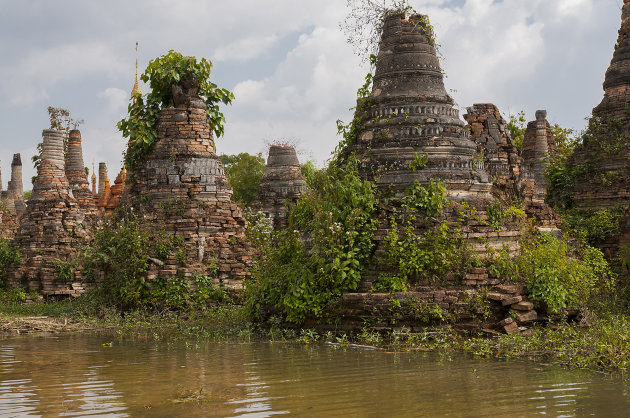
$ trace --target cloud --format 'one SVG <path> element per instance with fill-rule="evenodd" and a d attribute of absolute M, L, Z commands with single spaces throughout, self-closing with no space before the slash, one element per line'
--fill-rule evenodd
<path fill-rule="evenodd" d="M 104 42 L 87 42 L 56 46 L 32 51 L 17 59 L 17 62 L 6 62 L 0 65 L 0 91 L 12 105 L 21 106 L 26 106 L 49 98 L 48 92 L 56 83 L 71 81 L 79 83 L 82 78 L 95 74 L 111 77 L 124 74 L 127 69 L 111 46 Z"/>
<path fill-rule="evenodd" d="M 355 94 L 365 70 L 361 68 L 351 49 L 344 41 L 343 34 L 334 27 L 319 27 L 300 37 L 297 45 L 278 66 L 273 76 L 260 80 L 245 80 L 234 87 L 235 101 L 232 107 L 226 111 L 227 125 L 224 149 L 220 139 L 218 151 L 230 152 L 248 144 L 259 144 L 258 150 L 264 148 L 265 141 L 291 139 L 296 141 L 303 147 L 312 149 L 314 157 L 321 161 L 328 158 L 338 141 L 336 134 L 336 119 L 349 116 L 348 108 L 353 105 Z"/>
<path fill-rule="evenodd" d="M 108 113 L 115 114 L 120 114 L 124 113 L 128 105 L 129 101 L 129 92 L 115 87 L 110 87 L 98 93 L 96 97 L 103 99 L 107 102 L 107 109 Z"/>
<path fill-rule="evenodd" d="M 264 54 L 277 42 L 278 38 L 275 34 L 258 38 L 245 38 L 216 49 L 213 55 L 214 60 L 219 61 L 246 61 L 260 56 Z"/>

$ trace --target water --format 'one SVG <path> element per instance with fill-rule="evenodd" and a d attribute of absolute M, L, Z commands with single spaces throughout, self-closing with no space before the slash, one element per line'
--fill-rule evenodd
<path fill-rule="evenodd" d="M 0 416 L 174 416 L 265 417 L 274 415 L 344 417 L 441 416 L 464 417 L 530 416 L 535 415 L 562 416 L 630 416 L 630 383 L 600 374 L 518 361 L 480 360 L 461 355 L 450 358 L 423 352 L 396 353 L 352 349 L 344 350 L 318 345 L 306 346 L 280 343 L 222 344 L 213 343 L 195 344 L 158 342 L 140 339 L 120 341 L 106 335 L 77 334 L 73 335 L 0 337 Z"/>

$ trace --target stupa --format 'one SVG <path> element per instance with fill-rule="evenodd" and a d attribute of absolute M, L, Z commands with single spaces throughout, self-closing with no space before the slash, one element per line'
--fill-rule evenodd
<path fill-rule="evenodd" d="M 306 182 L 302 176 L 300 164 L 295 149 L 289 146 L 272 145 L 269 150 L 269 154 L 263 178 L 260 185 L 257 200 L 253 205 L 258 208 L 267 216 L 273 220 L 274 228 L 285 228 L 287 225 L 287 205 L 294 203 L 302 196 L 306 188 Z"/>
<path fill-rule="evenodd" d="M 573 199 L 576 206 L 583 209 L 614 209 L 620 206 L 627 207 L 630 203 L 630 162 L 628 158 L 630 151 L 630 111 L 630 0 L 624 0 L 622 12 L 622 20 L 614 53 L 603 84 L 604 94 L 602 102 L 593 109 L 592 116 L 583 144 L 577 148 L 568 163 L 577 170 L 573 190 Z"/>
<path fill-rule="evenodd" d="M 65 281 L 60 279 L 58 266 L 71 261 L 78 250 L 73 246 L 86 237 L 85 217 L 72 193 L 71 188 L 65 173 L 64 154 L 64 137 L 62 132 L 54 130 L 44 130 L 40 163 L 27 209 L 19 224 L 15 238 L 15 242 L 22 255 L 22 263 L 14 267 L 9 273 L 9 282 L 14 286 L 20 286 L 45 294 L 68 295 L 79 296 L 84 290 L 83 285 L 75 272 Z"/>
<path fill-rule="evenodd" d="M 365 178 L 374 181 L 377 186 L 400 192 L 417 181 L 426 185 L 431 179 L 442 180 L 447 184 L 450 199 L 460 201 L 491 201 L 491 183 L 488 175 L 483 168 L 483 158 L 476 158 L 477 145 L 471 140 L 452 98 L 448 95 L 444 86 L 443 75 L 436 53 L 435 42 L 429 34 L 426 16 L 414 15 L 405 20 L 405 14 L 393 14 L 385 18 L 371 94 L 368 98 L 359 101 L 358 108 L 364 111 L 365 121 L 356 141 L 348 150 L 355 153 L 359 161 L 361 175 Z M 413 161 L 425 158 L 427 162 L 421 167 L 413 167 Z"/>
<path fill-rule="evenodd" d="M 163 265 L 154 266 L 151 275 L 165 278 L 174 277 L 189 277 L 199 274 L 210 274 L 216 265 L 218 271 L 216 282 L 230 288 L 241 288 L 243 279 L 249 275 L 248 267 L 251 262 L 251 248 L 245 241 L 246 220 L 240 207 L 231 201 L 232 189 L 229 184 L 222 165 L 214 150 L 214 143 L 204 100 L 197 95 L 197 90 L 194 85 L 176 86 L 175 106 L 162 109 L 157 128 L 158 135 L 154 148 L 132 173 L 134 179 L 125 189 L 123 201 L 145 215 L 147 219 L 165 228 L 167 232 L 183 237 L 185 244 L 186 261 L 185 266 L 172 255 Z"/>

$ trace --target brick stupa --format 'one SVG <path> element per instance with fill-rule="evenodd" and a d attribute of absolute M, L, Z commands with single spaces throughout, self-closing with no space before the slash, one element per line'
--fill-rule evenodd
<path fill-rule="evenodd" d="M 371 95 L 366 111 L 367 118 L 356 142 L 349 151 L 355 152 L 360 163 L 360 171 L 363 177 L 373 181 L 380 187 L 400 192 L 416 181 L 426 184 L 432 179 L 444 180 L 448 188 L 449 198 L 459 201 L 491 201 L 491 184 L 482 162 L 474 162 L 477 145 L 471 140 L 452 98 L 447 93 L 444 86 L 443 76 L 432 40 L 427 36 L 428 30 L 422 16 L 416 15 L 406 19 L 404 15 L 394 14 L 385 19 Z M 413 170 L 410 166 L 415 157 L 428 155 L 428 161 L 422 169 Z"/>
<path fill-rule="evenodd" d="M 249 273 L 251 250 L 245 240 L 246 220 L 240 207 L 231 201 L 232 189 L 228 183 L 222 164 L 214 151 L 214 143 L 204 100 L 196 94 L 195 86 L 175 86 L 175 107 L 162 109 L 157 127 L 158 138 L 152 151 L 133 173 L 133 179 L 126 189 L 123 201 L 144 214 L 157 225 L 164 225 L 167 231 L 185 238 L 186 262 L 183 266 L 173 254 L 163 265 L 154 265 L 149 276 L 174 277 L 190 277 L 196 274 L 210 274 L 211 266 L 216 265 L 219 271 L 217 282 L 227 287 L 240 288 L 243 280 Z"/>
<path fill-rule="evenodd" d="M 593 115 L 583 145 L 577 148 L 569 163 L 578 168 L 581 174 L 575 181 L 573 192 L 573 199 L 577 207 L 585 209 L 613 209 L 619 206 L 627 207 L 630 202 L 630 164 L 628 157 L 630 153 L 630 115 L 629 111 L 630 95 L 630 0 L 624 0 L 621 25 L 613 57 L 603 83 L 604 97 L 601 103 L 593 109 Z"/>
<path fill-rule="evenodd" d="M 58 263 L 69 262 L 76 254 L 75 245 L 86 236 L 85 217 L 72 193 L 64 168 L 64 133 L 54 130 L 44 130 L 40 165 L 33 186 L 33 191 L 26 212 L 19 224 L 15 239 L 24 261 L 9 272 L 9 282 L 15 286 L 23 286 L 31 290 L 38 291 L 43 294 L 71 295 L 75 296 L 83 292 L 83 285 L 74 279 L 67 283 L 61 281 L 55 267 Z"/>
<path fill-rule="evenodd" d="M 289 146 L 272 145 L 269 150 L 269 154 L 264 174 L 254 206 L 258 206 L 264 214 L 273 220 L 274 228 L 285 228 L 287 225 L 287 206 L 297 201 L 304 194 L 306 187 L 306 182 L 302 176 L 300 164 L 295 149 Z"/>

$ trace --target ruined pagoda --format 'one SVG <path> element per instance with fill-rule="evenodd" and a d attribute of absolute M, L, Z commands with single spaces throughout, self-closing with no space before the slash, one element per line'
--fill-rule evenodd
<path fill-rule="evenodd" d="M 48 129 L 43 131 L 41 160 L 33 186 L 33 191 L 26 211 L 18 227 L 14 241 L 22 255 L 22 262 L 9 272 L 9 282 L 14 286 L 21 286 L 45 294 L 70 295 L 77 296 L 84 291 L 83 284 L 76 278 L 75 273 L 63 280 L 59 278 L 58 266 L 71 261 L 78 251 L 74 246 L 87 236 L 88 220 L 73 195 L 71 186 L 66 176 L 64 157 L 64 136 L 62 132 Z"/>
<path fill-rule="evenodd" d="M 435 41 L 430 34 L 427 16 L 414 15 L 405 20 L 405 14 L 392 14 L 385 18 L 371 94 L 367 99 L 359 100 L 358 109 L 364 111 L 365 122 L 355 144 L 351 144 L 350 151 L 355 153 L 359 161 L 361 175 L 381 188 L 386 188 L 401 192 L 416 181 L 426 185 L 431 179 L 442 180 L 446 183 L 450 199 L 460 201 L 487 201 L 491 199 L 490 193 L 491 185 L 488 174 L 483 168 L 483 159 L 476 158 L 477 145 L 469 139 L 469 134 L 455 107 L 454 100 L 448 95 L 444 86 L 443 75 L 436 52 Z M 413 166 L 413 162 L 423 158 L 427 161 L 421 166 Z"/>
<path fill-rule="evenodd" d="M 150 222 L 183 239 L 186 262 L 182 263 L 173 255 L 161 265 L 152 265 L 149 274 L 149 278 L 191 277 L 200 274 L 213 274 L 209 270 L 217 269 L 216 283 L 231 288 L 241 288 L 243 279 L 249 275 L 249 266 L 251 262 L 251 247 L 246 243 L 245 236 L 247 222 L 240 207 L 231 201 L 233 191 L 229 184 L 222 165 L 216 153 L 205 102 L 197 93 L 199 86 L 192 83 L 173 87 L 179 92 L 173 96 L 175 106 L 162 109 L 157 127 L 157 139 L 153 149 L 132 173 L 132 181 L 125 189 L 122 201 L 144 214 Z"/>
<path fill-rule="evenodd" d="M 630 202 L 630 163 L 628 159 L 630 152 L 630 73 L 630 0 L 624 0 L 622 12 L 622 20 L 614 53 L 603 84 L 604 97 L 601 103 L 593 109 L 592 116 L 582 145 L 576 148 L 574 155 L 569 160 L 569 165 L 575 168 L 575 179 L 573 189 L 573 200 L 576 206 L 582 209 L 613 209 L 620 206 L 627 207 Z"/>
<path fill-rule="evenodd" d="M 293 204 L 303 195 L 306 189 L 306 182 L 302 175 L 301 168 L 295 149 L 290 146 L 272 145 L 269 150 L 267 163 L 256 201 L 253 206 L 257 207 L 268 217 L 272 220 L 274 228 L 280 229 L 287 227 L 288 215 L 288 205 Z"/>

